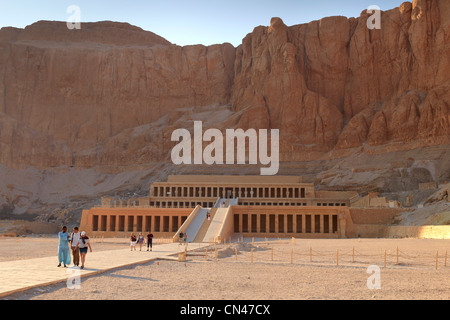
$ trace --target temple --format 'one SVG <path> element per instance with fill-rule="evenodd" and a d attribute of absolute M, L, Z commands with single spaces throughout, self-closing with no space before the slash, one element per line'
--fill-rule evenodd
<path fill-rule="evenodd" d="M 83 211 L 80 227 L 92 235 L 110 237 L 128 237 L 130 233 L 151 232 L 157 237 L 170 238 L 177 242 L 179 233 L 187 233 L 188 242 L 220 242 L 235 236 L 254 237 L 338 238 L 362 237 L 382 237 L 382 226 L 389 223 L 398 212 L 403 210 L 396 201 L 388 201 L 373 193 L 362 197 L 355 191 L 331 191 L 315 190 L 314 184 L 303 182 L 300 176 L 255 176 L 183 175 L 175 176 L 171 175 L 165 182 L 156 182 L 151 185 L 149 196 L 144 198 L 129 199 L 125 201 L 106 197 L 101 199 L 101 206 Z"/>

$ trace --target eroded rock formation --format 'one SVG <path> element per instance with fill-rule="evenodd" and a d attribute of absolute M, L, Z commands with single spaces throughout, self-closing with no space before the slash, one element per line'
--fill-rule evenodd
<path fill-rule="evenodd" d="M 259 26 L 246 36 L 236 49 L 230 44 L 207 46 L 200 45 L 180 47 L 152 33 L 127 24 L 111 22 L 84 23 L 81 30 L 68 30 L 64 22 L 40 21 L 24 29 L 4 28 L 0 30 L 0 164 L 15 169 L 34 168 L 40 171 L 40 177 L 52 175 L 50 168 L 108 171 L 114 173 L 130 172 L 145 164 L 148 175 L 154 164 L 170 163 L 171 133 L 176 128 L 192 128 L 192 120 L 204 120 L 205 128 L 280 128 L 280 160 L 284 162 L 316 160 L 317 168 L 312 168 L 309 173 L 320 172 L 329 165 L 325 162 L 361 152 L 369 155 L 396 152 L 431 146 L 449 146 L 450 139 L 450 0 L 416 0 L 381 14 L 381 30 L 368 30 L 366 23 L 370 15 L 364 10 L 358 18 L 330 17 L 300 25 L 286 26 L 281 18 L 273 18 L 268 27 Z M 0 181 L 0 203 L 17 204 L 34 191 L 20 192 L 21 184 L 13 180 L 11 172 L 7 181 Z M 444 172 L 449 165 L 437 155 L 432 160 L 439 172 L 435 179 L 448 179 Z M 108 186 L 95 181 L 95 193 L 108 192 Z M 42 197 L 35 194 L 32 201 L 44 201 Z M 339 166 L 333 169 L 343 178 Z M 355 170 L 364 163 L 353 163 Z M 296 169 L 290 174 L 304 174 Z M 335 186 L 337 177 L 332 176 Z"/>
<path fill-rule="evenodd" d="M 258 27 L 244 38 L 242 45 L 236 48 L 228 44 L 209 46 L 177 46 L 154 34 L 126 24 L 110 22 L 85 23 L 81 30 L 68 30 L 63 22 L 40 21 L 24 29 L 4 28 L 0 31 L 0 138 L 1 145 L 0 162 L 9 166 L 28 165 L 43 167 L 64 166 L 89 167 L 107 165 L 129 165 L 130 153 L 140 155 L 134 162 L 150 162 L 165 159 L 170 148 L 170 131 L 180 108 L 218 104 L 231 104 L 233 112 L 241 112 L 238 126 L 244 128 L 277 128 L 281 130 L 282 161 L 311 159 L 312 155 L 350 148 L 388 145 L 393 142 L 401 142 L 401 148 L 447 143 L 449 135 L 450 74 L 450 2 L 443 0 L 417 0 L 412 3 L 406 2 L 399 7 L 382 13 L 380 30 L 369 30 L 365 24 L 369 16 L 364 10 L 359 18 L 331 17 L 305 24 L 287 27 L 280 18 L 273 18 L 269 27 Z M 159 132 L 148 126 L 166 115 L 170 115 Z M 132 134 L 138 127 L 140 134 Z"/>
<path fill-rule="evenodd" d="M 398 142 L 406 144 L 420 140 L 422 146 L 447 141 L 450 134 L 449 110 L 450 100 L 450 46 L 449 21 L 450 3 L 446 1 L 423 1 L 406 2 L 398 8 L 381 13 L 381 30 L 369 30 L 366 25 L 369 15 L 364 11 L 359 18 L 331 17 L 301 25 L 288 27 L 278 18 L 272 19 L 270 27 L 258 27 L 243 40 L 243 44 L 237 49 L 232 103 L 235 110 L 248 107 L 265 108 L 270 116 L 270 126 L 282 129 L 285 140 L 290 140 L 297 146 L 297 151 L 312 149 L 325 151 L 358 147 L 366 143 L 370 146 L 375 146 Z M 261 124 L 258 118 L 254 123 L 256 127 Z"/>

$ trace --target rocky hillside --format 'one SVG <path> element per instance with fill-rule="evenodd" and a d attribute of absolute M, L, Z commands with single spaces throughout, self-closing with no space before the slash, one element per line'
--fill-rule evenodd
<path fill-rule="evenodd" d="M 152 33 L 127 24 L 111 22 L 83 23 L 81 30 L 68 30 L 64 22 L 40 21 L 23 29 L 5 28 L 0 30 L 0 199 L 1 215 L 28 213 L 40 216 L 79 214 L 82 207 L 92 205 L 100 195 L 146 193 L 150 182 L 178 172 L 252 172 L 251 168 L 176 167 L 170 163 L 171 133 L 176 128 L 192 128 L 192 120 L 203 120 L 205 128 L 280 128 L 281 162 L 280 174 L 302 174 L 322 187 L 399 192 L 414 190 L 422 181 L 442 183 L 450 179 L 450 2 L 446 0 L 415 0 L 381 14 L 381 30 L 369 30 L 365 24 L 369 16 L 364 10 L 359 18 L 329 17 L 302 25 L 286 26 L 280 18 L 273 18 L 268 27 L 258 26 L 243 39 L 242 45 L 236 48 L 229 44 L 179 47 Z"/>
<path fill-rule="evenodd" d="M 423 0 L 403 4 L 398 8 L 383 13 L 381 17 L 382 26 L 380 30 L 369 30 L 366 25 L 369 16 L 364 11 L 359 18 L 331 17 L 306 24 L 288 27 L 278 18 L 273 18 L 269 28 L 259 27 L 246 37 L 236 53 L 235 78 L 232 96 L 233 110 L 240 110 L 250 106 L 255 109 L 254 113 L 267 115 L 244 123 L 251 127 L 280 127 L 286 143 L 293 146 L 292 158 L 301 159 L 304 151 L 331 151 L 359 147 L 363 145 L 379 146 L 398 141 L 407 148 L 447 142 L 450 134 L 449 110 L 450 98 L 450 2 L 443 0 L 439 1 Z"/>

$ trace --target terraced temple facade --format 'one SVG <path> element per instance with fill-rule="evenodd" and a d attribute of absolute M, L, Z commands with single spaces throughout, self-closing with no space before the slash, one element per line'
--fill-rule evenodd
<path fill-rule="evenodd" d="M 111 198 L 102 198 L 102 206 L 83 211 L 81 223 L 81 228 L 93 235 L 128 237 L 130 233 L 151 232 L 157 237 L 173 238 L 176 242 L 179 233 L 188 233 L 188 241 L 202 242 L 221 241 L 236 235 L 260 237 L 334 238 L 361 236 L 360 230 L 368 230 L 373 233 L 373 227 L 358 228 L 354 223 L 355 217 L 360 219 L 361 214 L 369 225 L 388 223 L 390 218 L 400 210 L 389 208 L 377 208 L 383 211 L 384 215 L 377 214 L 373 216 L 361 209 L 353 210 L 352 203 L 362 202 L 356 191 L 316 191 L 312 183 L 304 183 L 300 176 L 213 176 L 185 175 L 183 176 L 169 176 L 167 181 L 152 183 L 148 197 L 124 201 Z M 375 219 L 382 216 L 382 221 Z M 210 220 L 206 219 L 209 212 Z"/>

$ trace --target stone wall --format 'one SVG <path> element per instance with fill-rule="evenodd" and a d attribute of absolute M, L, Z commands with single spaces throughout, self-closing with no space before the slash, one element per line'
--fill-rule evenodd
<path fill-rule="evenodd" d="M 406 209 L 386 208 L 350 208 L 350 213 L 353 223 L 358 224 L 384 224 L 382 225 L 390 224 L 392 220 L 398 213 L 406 211 Z"/>
<path fill-rule="evenodd" d="M 408 238 L 431 239 L 450 239 L 450 226 L 391 226 L 372 224 L 355 224 L 353 230 L 353 234 L 350 233 L 346 234 L 350 237 L 373 238 Z"/>
<path fill-rule="evenodd" d="M 450 239 L 450 226 L 388 226 L 384 228 L 383 237 L 392 238 L 401 238 L 408 237 L 426 239 Z"/>

